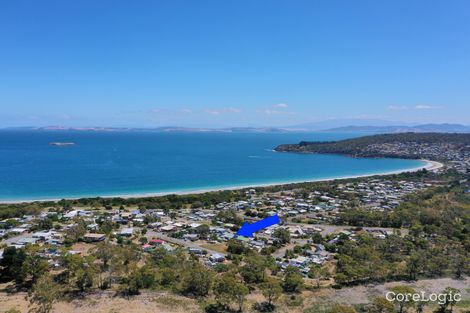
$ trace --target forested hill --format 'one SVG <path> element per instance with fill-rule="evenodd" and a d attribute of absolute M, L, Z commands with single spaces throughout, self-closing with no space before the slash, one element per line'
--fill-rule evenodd
<path fill-rule="evenodd" d="M 423 133 L 401 133 L 399 134 L 387 134 L 367 136 L 345 140 L 325 142 L 311 142 L 303 141 L 297 144 L 282 144 L 275 148 L 276 151 L 283 152 L 324 153 L 329 153 L 344 154 L 361 157 L 389 157 L 412 158 L 426 158 L 436 160 L 462 160 L 467 159 L 470 154 L 470 134 Z"/>

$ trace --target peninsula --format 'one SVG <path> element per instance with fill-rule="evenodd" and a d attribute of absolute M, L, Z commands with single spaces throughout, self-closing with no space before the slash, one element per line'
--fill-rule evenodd
<path fill-rule="evenodd" d="M 367 136 L 337 141 L 321 142 L 309 142 L 303 141 L 297 144 L 283 144 L 276 147 L 274 151 L 283 152 L 314 153 L 321 153 L 342 154 L 357 157 L 383 157 L 396 158 L 419 159 L 426 159 L 444 162 L 451 162 L 452 165 L 462 170 L 466 168 L 468 156 L 470 155 L 470 134 L 422 133 L 401 133 L 399 134 L 387 134 Z"/>

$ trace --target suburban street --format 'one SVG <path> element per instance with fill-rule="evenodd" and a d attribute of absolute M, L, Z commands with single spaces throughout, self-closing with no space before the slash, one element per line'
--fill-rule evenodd
<path fill-rule="evenodd" d="M 205 250 L 210 254 L 219 254 L 225 256 L 226 256 L 226 253 L 224 253 L 209 249 L 202 247 L 188 240 L 184 240 L 170 237 L 162 233 L 149 230 L 146 234 L 147 238 L 150 239 L 155 238 L 159 239 L 188 248 L 193 248 Z"/>

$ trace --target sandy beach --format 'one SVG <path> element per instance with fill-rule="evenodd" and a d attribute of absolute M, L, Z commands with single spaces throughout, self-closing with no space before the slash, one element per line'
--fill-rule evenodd
<path fill-rule="evenodd" d="M 106 195 L 100 196 L 94 195 L 88 196 L 42 199 L 10 200 L 0 200 L 0 204 L 8 204 L 36 202 L 59 201 L 63 199 L 70 200 L 74 200 L 84 198 L 91 198 L 95 197 L 108 198 L 125 198 L 123 199 L 135 198 L 154 197 L 163 196 L 171 194 L 181 195 L 194 194 L 209 192 L 228 190 L 236 190 L 249 188 L 266 187 L 291 184 L 296 183 L 302 183 L 317 182 L 356 178 L 378 176 L 383 176 L 411 172 L 415 172 L 424 169 L 430 171 L 434 171 L 441 168 L 445 165 L 436 161 L 421 159 L 425 164 L 416 168 L 401 170 L 350 176 L 342 176 L 323 178 L 308 180 L 292 180 L 267 183 L 221 187 L 217 187 L 204 189 L 199 189 L 179 191 L 178 190 L 152 193 L 136 193 L 128 194 Z"/>

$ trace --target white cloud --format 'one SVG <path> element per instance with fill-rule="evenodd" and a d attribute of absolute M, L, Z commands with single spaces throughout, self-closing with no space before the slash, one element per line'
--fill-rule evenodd
<path fill-rule="evenodd" d="M 193 112 L 191 109 L 187 108 L 185 108 L 181 109 L 181 112 L 184 113 L 189 114 Z"/>
<path fill-rule="evenodd" d="M 391 105 L 387 106 L 387 110 L 397 111 L 400 110 L 408 110 L 412 109 L 417 110 L 424 110 L 439 109 L 443 107 L 441 106 L 440 106 L 420 104 L 421 105 L 416 105 L 411 107 L 404 105 Z"/>
<path fill-rule="evenodd" d="M 151 109 L 151 112 L 154 113 L 158 113 L 162 110 L 158 108 L 154 108 L 156 109 Z"/>
<path fill-rule="evenodd" d="M 205 112 L 212 115 L 218 115 L 226 113 L 240 113 L 241 111 L 242 110 L 237 108 L 231 107 L 225 107 L 227 108 L 217 109 L 206 109 Z"/>
<path fill-rule="evenodd" d="M 281 112 L 277 110 L 265 109 L 263 112 L 268 115 L 277 114 L 281 113 Z"/>
<path fill-rule="evenodd" d="M 441 106 L 425 105 L 416 105 L 414 108 L 418 110 L 426 110 L 439 109 L 443 107 Z"/>
<path fill-rule="evenodd" d="M 206 109 L 205 112 L 212 115 L 220 115 L 221 112 L 217 110 L 212 110 Z"/>
<path fill-rule="evenodd" d="M 230 108 L 225 108 L 225 111 L 233 113 L 240 113 L 241 111 L 241 110 L 237 108 L 229 107 Z"/>
<path fill-rule="evenodd" d="M 265 109 L 261 111 L 261 112 L 267 115 L 293 115 L 296 113 L 289 111 L 285 111 L 269 109 Z"/>
<path fill-rule="evenodd" d="M 399 105 L 390 105 L 386 108 L 389 110 L 405 110 L 409 108 L 407 106 Z"/>
<path fill-rule="evenodd" d="M 69 120 L 73 118 L 68 114 L 62 114 L 56 117 L 60 118 L 58 119 Z"/>
<path fill-rule="evenodd" d="M 294 115 L 295 113 L 291 111 L 287 111 L 286 109 L 289 108 L 289 105 L 285 103 L 276 103 L 278 104 L 271 105 L 268 107 L 266 107 L 263 109 L 258 110 L 258 112 L 268 115 Z"/>
<path fill-rule="evenodd" d="M 422 110 L 432 109 L 432 106 L 426 105 L 417 105 L 416 104 L 415 109 Z"/>

